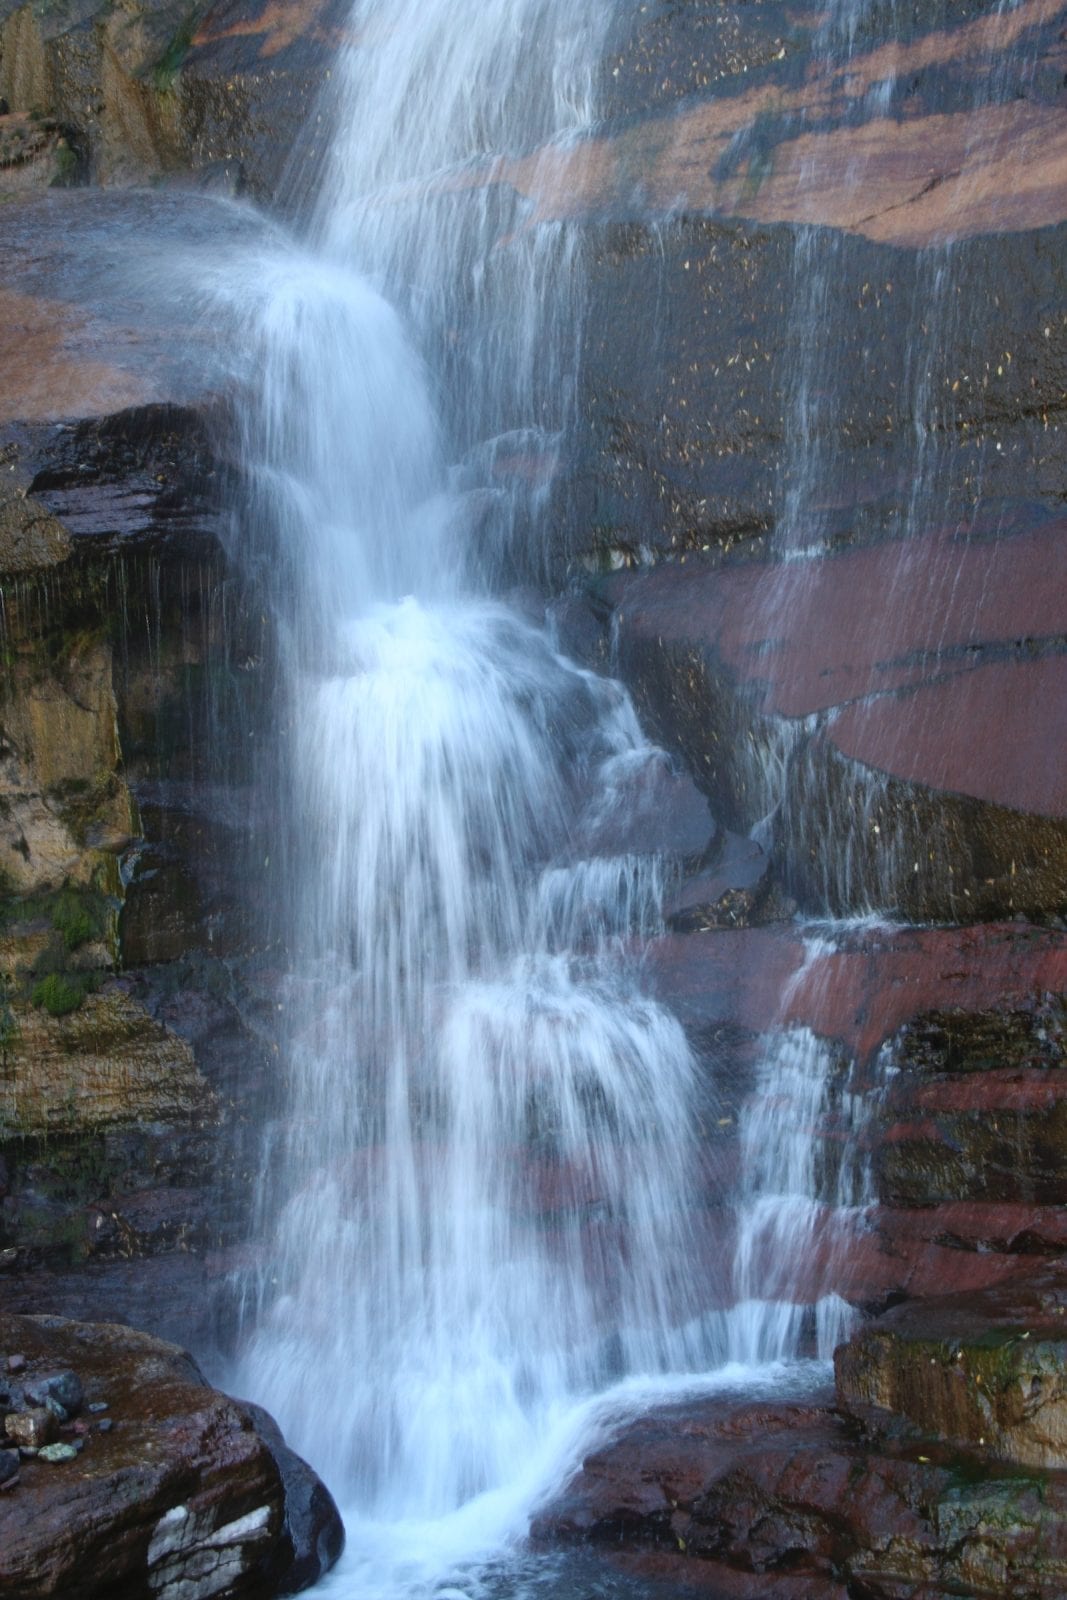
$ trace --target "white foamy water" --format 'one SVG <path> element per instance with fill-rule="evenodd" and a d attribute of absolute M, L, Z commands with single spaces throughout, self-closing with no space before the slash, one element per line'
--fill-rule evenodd
<path fill-rule="evenodd" d="M 218 284 L 262 376 L 262 399 L 248 408 L 243 453 L 253 488 L 245 557 L 263 567 L 284 647 L 279 768 L 290 972 L 284 998 L 289 1103 L 271 1134 L 261 1208 L 267 1262 L 249 1293 L 246 1347 L 234 1383 L 269 1407 L 348 1509 L 350 1552 L 334 1585 L 351 1594 L 417 1593 L 462 1559 L 480 1559 L 520 1531 L 530 1506 L 601 1426 L 595 1397 L 635 1373 L 655 1378 L 707 1364 L 700 1336 L 694 1059 L 678 1022 L 640 990 L 640 939 L 660 929 L 663 868 L 649 856 L 580 851 L 663 756 L 645 742 L 625 693 L 559 656 L 547 633 L 485 593 L 519 520 L 533 527 L 540 468 L 500 474 L 517 453 L 551 462 L 573 379 L 573 294 L 549 291 L 545 275 L 573 261 L 573 241 L 542 231 L 493 256 L 496 235 L 522 229 L 510 197 L 462 190 L 488 153 L 574 135 L 587 121 L 603 5 L 536 0 L 394 4 L 356 7 L 351 50 L 332 109 L 340 127 L 306 246 L 280 241 Z M 487 496 L 498 546 L 479 545 Z M 461 347 L 452 365 L 439 359 L 446 329 Z"/>
<path fill-rule="evenodd" d="M 304 245 L 281 238 L 221 273 L 214 291 L 236 318 L 260 386 L 245 413 L 244 464 L 253 492 L 243 520 L 243 558 L 260 572 L 282 643 L 275 778 L 280 828 L 280 916 L 291 965 L 283 998 L 286 1104 L 266 1143 L 260 1213 L 264 1264 L 248 1288 L 245 1348 L 232 1384 L 268 1407 L 346 1507 L 350 1549 L 326 1591 L 351 1596 L 520 1594 L 478 1573 L 524 1531 L 530 1511 L 615 1419 L 731 1361 L 714 1382 L 756 1381 L 755 1361 L 794 1354 L 797 1337 L 768 1339 L 709 1311 L 707 1215 L 702 1209 L 697 1064 L 678 1021 L 641 988 L 641 942 L 661 930 L 666 867 L 650 854 L 610 849 L 613 819 L 625 819 L 666 759 L 645 740 L 625 692 L 560 656 L 546 631 L 489 595 L 520 534 L 541 538 L 552 463 L 568 419 L 580 294 L 575 239 L 564 229 L 525 231 L 518 201 L 481 184 L 490 154 L 579 136 L 593 116 L 592 82 L 607 0 L 378 0 L 355 7 L 352 44 L 327 107 L 338 129 Z M 765 1183 L 757 1124 L 746 1134 L 752 1209 Z M 813 1089 L 797 1134 L 813 1139 L 822 1103 Z M 816 1183 L 812 1161 L 797 1148 L 793 1189 Z M 741 1293 L 754 1295 L 752 1263 L 742 1258 Z"/>

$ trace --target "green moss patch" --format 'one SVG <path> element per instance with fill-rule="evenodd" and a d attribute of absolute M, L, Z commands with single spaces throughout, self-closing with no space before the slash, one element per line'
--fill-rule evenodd
<path fill-rule="evenodd" d="M 57 1017 L 69 1014 L 80 1007 L 86 995 L 94 987 L 91 975 L 71 974 L 53 972 L 48 974 L 35 985 L 31 994 L 32 1005 L 44 1009 L 50 1016 Z"/>

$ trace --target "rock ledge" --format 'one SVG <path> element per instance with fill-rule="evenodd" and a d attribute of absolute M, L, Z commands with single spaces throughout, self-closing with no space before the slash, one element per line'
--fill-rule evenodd
<path fill-rule="evenodd" d="M 290 1594 L 316 1581 L 338 1556 L 344 1542 L 340 1518 L 330 1497 L 311 1470 L 288 1450 L 266 1414 L 211 1389 L 185 1351 L 125 1327 L 78 1323 L 51 1316 L 17 1317 L 0 1313 L 0 1395 L 7 1418 L 6 1462 L 19 1450 L 18 1470 L 7 1473 L 0 1502 L 0 1590 L 7 1600 L 150 1600 L 222 1600 Z M 58 1432 L 59 1443 L 18 1448 L 25 1416 L 37 1418 L 43 1432 Z M 68 1405 L 30 1405 L 61 1377 L 68 1379 Z"/>

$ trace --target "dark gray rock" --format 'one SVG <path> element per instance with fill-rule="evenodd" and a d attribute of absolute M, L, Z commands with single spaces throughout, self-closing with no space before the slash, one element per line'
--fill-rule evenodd
<path fill-rule="evenodd" d="M 292 1595 L 312 1585 L 331 1568 L 341 1555 L 345 1540 L 344 1527 L 332 1496 L 314 1472 L 285 1442 L 280 1429 L 268 1412 L 249 1403 L 247 1408 L 255 1420 L 258 1432 L 267 1440 L 279 1469 L 285 1493 L 285 1534 L 291 1553 L 283 1569 L 278 1595 Z"/>
<path fill-rule="evenodd" d="M 35 1376 L 25 1386 L 26 1397 L 35 1405 L 47 1406 L 50 1401 L 57 1403 L 62 1410 L 71 1415 L 76 1415 L 83 1405 L 84 1396 L 81 1382 L 76 1373 L 68 1369 L 59 1372 Z"/>

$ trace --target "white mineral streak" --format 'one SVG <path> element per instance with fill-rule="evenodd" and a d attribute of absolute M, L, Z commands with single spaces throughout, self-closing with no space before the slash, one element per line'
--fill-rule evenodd
<path fill-rule="evenodd" d="M 263 1543 L 271 1537 L 271 1508 L 265 1505 L 221 1526 L 216 1526 L 217 1509 L 198 1513 L 181 1504 L 166 1512 L 156 1525 L 147 1553 L 148 1581 L 158 1600 L 204 1600 L 223 1593 L 262 1556 Z"/>

